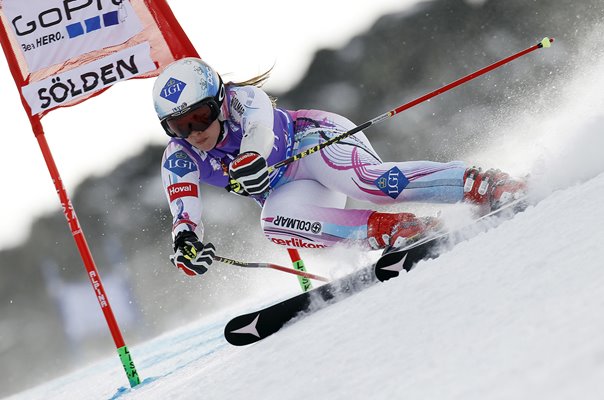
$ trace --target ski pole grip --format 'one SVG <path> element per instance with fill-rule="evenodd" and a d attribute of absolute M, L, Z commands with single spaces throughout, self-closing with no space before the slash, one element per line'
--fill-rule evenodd
<path fill-rule="evenodd" d="M 244 196 L 248 196 L 250 195 L 246 192 L 238 181 L 234 179 L 229 179 L 229 184 L 225 186 L 225 189 L 229 192 L 233 192 L 239 195 Z"/>

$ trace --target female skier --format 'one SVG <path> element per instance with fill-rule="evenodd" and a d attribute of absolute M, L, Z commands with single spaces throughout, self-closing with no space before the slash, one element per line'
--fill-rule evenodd
<path fill-rule="evenodd" d="M 401 246 L 408 240 L 438 228 L 439 221 L 432 217 L 417 217 L 410 213 L 385 213 L 362 209 L 344 209 L 347 197 L 382 205 L 412 201 L 441 202 L 472 202 L 488 212 L 520 196 L 525 189 L 525 183 L 497 170 L 482 171 L 458 161 L 443 163 L 425 161 L 383 162 L 361 131 L 320 151 L 268 173 L 269 166 L 355 127 L 353 123 L 340 115 L 318 110 L 287 110 L 276 108 L 267 94 L 258 87 L 268 78 L 268 72 L 246 82 L 224 84 L 220 76 L 207 64 L 198 58 L 185 58 L 170 65 L 156 79 L 153 90 L 154 105 L 162 126 L 171 139 L 164 153 L 162 161 L 162 179 L 173 217 L 174 254 L 170 260 L 187 275 L 202 275 L 212 263 L 216 248 L 210 243 L 202 243 L 204 235 L 200 183 L 223 187 L 235 182 L 239 194 L 251 197 L 262 206 L 261 223 L 264 235 L 275 244 L 300 248 L 322 248 L 345 241 L 375 249 Z"/>

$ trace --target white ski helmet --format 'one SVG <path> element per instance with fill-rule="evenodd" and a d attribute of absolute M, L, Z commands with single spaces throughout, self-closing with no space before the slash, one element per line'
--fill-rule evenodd
<path fill-rule="evenodd" d="M 164 69 L 155 81 L 153 89 L 153 99 L 156 112 L 160 120 L 164 121 L 172 116 L 182 115 L 200 102 L 213 100 L 216 107 L 217 118 L 225 96 L 225 89 L 221 78 L 218 73 L 201 59 L 192 57 L 177 60 Z M 166 130 L 169 136 L 174 136 L 170 131 Z"/>

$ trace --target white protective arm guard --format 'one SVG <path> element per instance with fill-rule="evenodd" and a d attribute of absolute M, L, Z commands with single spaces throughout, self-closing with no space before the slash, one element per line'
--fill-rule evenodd
<path fill-rule="evenodd" d="M 273 148 L 274 142 L 273 121 L 271 120 L 270 125 L 262 121 L 258 121 L 248 124 L 249 126 L 245 131 L 241 144 L 240 153 L 250 152 L 255 152 L 259 154 L 264 158 L 267 159 L 271 153 Z"/>
<path fill-rule="evenodd" d="M 274 120 L 274 111 L 272 103 L 267 94 L 259 88 L 253 86 L 237 87 L 232 92 L 230 111 L 231 118 L 235 121 L 241 124 L 243 131 L 243 136 L 240 149 L 240 153 L 253 152 L 260 154 L 263 158 L 267 159 L 273 150 L 274 140 L 274 134 L 273 130 Z"/>
<path fill-rule="evenodd" d="M 232 93 L 230 107 L 231 118 L 242 126 L 243 135 L 238 156 L 232 161 L 229 167 L 229 177 L 237 182 L 248 195 L 260 195 L 268 190 L 270 181 L 268 171 L 267 159 L 272 152 L 275 138 L 273 130 L 274 118 L 274 110 L 271 100 L 265 92 L 255 86 L 236 87 Z"/>

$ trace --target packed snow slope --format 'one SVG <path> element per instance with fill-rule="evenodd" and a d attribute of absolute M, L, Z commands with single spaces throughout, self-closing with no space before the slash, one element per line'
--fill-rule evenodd
<path fill-rule="evenodd" d="M 202 399 L 398 399 L 604 399 L 604 229 L 604 173 L 600 173 L 584 181 L 553 192 L 511 220 L 462 243 L 438 259 L 420 263 L 412 272 L 367 290 L 302 319 L 262 342 L 243 348 L 230 347 L 221 336 L 224 325 L 231 316 L 254 308 L 259 299 L 202 320 L 130 349 L 144 383 L 130 390 L 116 356 L 10 398 L 15 399 Z M 601 145 L 599 135 L 591 137 Z"/>

